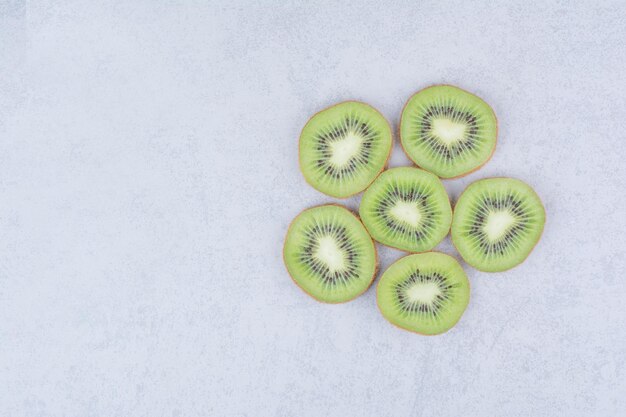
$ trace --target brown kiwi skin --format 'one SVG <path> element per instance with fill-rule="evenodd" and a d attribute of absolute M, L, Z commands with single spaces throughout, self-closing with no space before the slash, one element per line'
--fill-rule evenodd
<path fill-rule="evenodd" d="M 299 212 L 290 223 L 284 240 L 282 253 L 283 255 L 283 262 L 291 279 L 303 292 L 320 303 L 329 304 L 343 304 L 354 300 L 364 294 L 372 286 L 379 271 L 379 259 L 375 241 L 370 237 L 374 251 L 375 259 L 375 267 L 373 275 L 369 284 L 364 290 L 352 298 L 348 300 L 337 302 L 331 302 L 322 300 L 305 290 L 294 278 L 289 271 L 285 259 L 285 250 L 286 238 L 289 234 L 294 220 L 306 211 L 319 207 L 334 206 L 342 208 L 346 210 L 351 214 L 359 221 L 366 231 L 367 230 L 361 221 L 360 217 L 348 208 L 340 204 L 334 203 L 330 203 L 326 204 L 322 204 L 309 207 Z"/>
<path fill-rule="evenodd" d="M 426 251 L 420 252 L 413 252 L 380 242 L 372 237 L 372 240 L 378 243 L 383 246 L 384 246 L 401 251 L 407 254 L 407 256 L 413 254 L 419 254 L 423 253 L 432 252 L 434 248 Z M 414 165 L 408 168 L 415 168 L 429 173 L 435 176 L 441 180 L 437 175 L 418 166 Z M 447 231 L 445 236 L 435 246 L 439 245 L 449 234 L 450 236 L 452 221 Z M 446 195 L 448 198 L 451 210 L 451 214 L 453 217 L 453 212 L 452 205 L 449 194 L 446 189 Z M 371 237 L 370 233 L 366 226 L 366 229 Z M 399 168 L 402 166 L 394 167 L 395 168 Z"/>
<path fill-rule="evenodd" d="M 424 90 L 433 87 L 443 86 L 456 88 L 475 97 L 488 104 L 488 105 L 492 110 L 496 123 L 496 139 L 492 150 L 489 156 L 483 163 L 471 170 L 453 177 L 439 177 L 443 180 L 449 180 L 461 178 L 474 172 L 483 167 L 486 163 L 490 161 L 497 147 L 499 131 L 499 124 L 497 116 L 492 107 L 484 100 L 480 97 L 466 90 L 454 85 L 448 84 L 434 84 L 421 89 L 410 96 L 403 107 L 401 114 L 400 122 L 399 126 L 401 126 L 406 107 L 413 97 Z M 402 132 L 400 127 L 398 131 L 399 140 L 402 150 L 413 163 L 417 166 L 419 166 L 416 161 L 414 161 L 404 147 L 402 140 Z"/>
<path fill-rule="evenodd" d="M 298 138 L 298 158 L 300 171 L 305 180 L 313 189 L 331 197 L 341 199 L 346 199 L 358 194 L 366 190 L 387 167 L 393 149 L 394 141 L 394 133 L 388 120 L 382 113 L 372 106 L 364 102 L 356 100 L 347 100 L 335 104 L 320 110 L 310 117 L 304 125 Z M 325 193 L 317 189 L 306 177 L 302 169 L 302 163 L 300 159 L 300 139 L 305 128 L 310 121 L 320 113 L 335 107 L 347 103 L 356 103 L 367 106 L 372 109 L 377 113 L 380 114 L 387 124 L 391 137 L 391 145 L 384 164 L 380 170 L 368 184 L 362 190 L 346 196 L 337 196 Z"/>
<path fill-rule="evenodd" d="M 376 295 L 377 307 L 384 319 L 395 327 L 402 330 L 417 334 L 424 336 L 438 336 L 444 334 L 448 332 L 457 325 L 460 320 L 462 316 L 447 330 L 441 333 L 431 334 L 427 334 L 418 332 L 414 330 L 403 327 L 396 324 L 387 319 L 382 312 L 378 300 L 378 293 L 381 280 L 379 280 L 376 289 Z M 430 251 L 426 252 L 421 252 L 421 254 L 430 253 L 439 253 L 447 256 L 451 258 L 460 263 L 457 259 L 450 255 L 446 253 L 439 251 Z M 391 264 L 399 261 L 401 259 L 408 256 L 414 255 L 416 253 L 411 253 L 399 258 Z M 468 278 L 468 287 L 470 290 L 470 297 L 469 299 L 471 302 L 471 283 Z M 469 306 L 469 300 L 468 304 Z"/>
<path fill-rule="evenodd" d="M 517 267 L 526 261 L 537 245 L 541 240 L 547 219 L 547 212 L 543 203 L 541 199 L 534 189 L 535 188 L 530 187 L 538 198 L 544 213 L 544 223 L 542 226 L 539 236 L 537 240 L 533 246 L 524 259 L 517 264 L 505 270 L 499 271 L 486 271 L 475 266 L 466 261 L 456 246 L 455 242 L 450 232 L 450 240 L 455 249 L 463 259 L 464 263 L 479 271 L 484 272 L 490 274 L 494 274 L 502 272 L 508 271 Z M 501 177 L 490 177 L 482 178 L 473 182 L 466 187 L 456 200 L 453 210 L 453 222 L 454 220 L 454 213 L 458 202 L 467 189 L 473 184 L 477 182 L 489 179 L 514 179 L 523 182 L 528 185 L 526 182 L 512 177 Z"/>

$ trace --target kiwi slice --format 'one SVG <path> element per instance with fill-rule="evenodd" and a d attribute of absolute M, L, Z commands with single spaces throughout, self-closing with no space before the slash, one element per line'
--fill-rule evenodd
<path fill-rule="evenodd" d="M 377 286 L 377 298 L 378 306 L 384 317 L 393 324 L 401 328 L 426 335 L 433 335 L 442 333 L 453 327 L 458 321 L 468 305 L 470 293 L 469 282 L 465 273 L 457 261 L 449 255 L 436 252 L 410 255 L 395 262 L 384 272 Z"/>
<path fill-rule="evenodd" d="M 336 205 L 325 205 L 308 209 L 299 214 L 290 225 L 285 241 L 283 255 L 287 269 L 293 280 L 307 293 L 319 301 L 330 303 L 338 303 L 348 301 L 360 295 L 372 284 L 377 268 L 377 255 L 373 241 L 357 217 L 344 207 Z"/>
<path fill-rule="evenodd" d="M 364 103 L 350 101 L 335 105 L 316 114 L 306 123 L 299 140 L 299 156 L 301 169 L 307 182 L 318 190 L 333 197 L 344 198 L 360 192 L 366 188 L 383 169 L 390 154 L 392 142 L 391 128 L 385 118 L 375 109 Z"/>
<path fill-rule="evenodd" d="M 451 235 L 453 243 L 466 262 L 481 271 L 494 272 L 507 270 L 523 262 L 537 243 L 542 233 L 545 221 L 545 211 L 540 199 L 531 187 L 519 180 L 510 178 L 491 178 L 477 181 L 468 186 L 459 198 L 454 211 Z"/>
<path fill-rule="evenodd" d="M 451 207 L 445 188 L 438 177 L 426 171 L 417 168 L 401 167 L 387 170 L 379 176 L 363 195 L 359 212 L 365 226 L 374 239 L 388 246 L 411 252 L 423 252 L 434 248 L 447 234 L 450 228 L 452 217 Z"/>
<path fill-rule="evenodd" d="M 497 134 L 497 119 L 490 106 L 477 96 L 453 86 L 437 85 L 422 90 L 412 96 L 406 104 L 402 113 L 400 127 L 401 144 L 409 157 L 419 166 L 443 178 L 452 178 L 465 175 L 477 169 L 488 161 L 495 150 Z"/>

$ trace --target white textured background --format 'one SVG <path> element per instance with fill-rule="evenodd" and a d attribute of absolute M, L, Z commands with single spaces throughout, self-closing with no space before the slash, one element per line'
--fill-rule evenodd
<path fill-rule="evenodd" d="M 493 2 L 327 2 L 302 6 L 265 2 L 191 2 L 117 1 L 98 6 L 93 2 L 28 2 L 0 0 L 0 416 L 17 416 L 255 416 L 626 416 L 626 72 L 626 4 L 622 1 L 559 2 L 536 0 L 500 6 Z M 532 185 L 545 202 L 548 220 L 543 238 L 525 264 L 511 271 L 490 275 L 466 267 L 472 286 L 471 304 L 457 327 L 441 337 L 422 337 L 391 327 L 377 311 L 373 289 L 351 303 L 334 306 L 318 304 L 294 286 L 281 263 L 282 242 L 289 222 L 303 208 L 333 200 L 307 186 L 297 167 L 297 138 L 309 115 L 340 100 L 360 99 L 376 107 L 397 127 L 402 105 L 414 91 L 434 83 L 454 83 L 483 97 L 495 110 L 500 122 L 499 145 L 491 162 L 467 178 L 445 182 L 453 200 L 469 182 L 493 175 L 518 177 Z M 402 253 L 380 248 L 383 269 Z M 396 144 L 391 165 L 409 164 Z M 439 249 L 455 254 L 447 240 Z M 357 209 L 359 195 L 345 203 Z"/>

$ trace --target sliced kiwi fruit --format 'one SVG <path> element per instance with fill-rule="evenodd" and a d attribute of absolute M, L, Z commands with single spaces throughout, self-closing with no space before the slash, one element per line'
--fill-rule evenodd
<path fill-rule="evenodd" d="M 436 252 L 410 255 L 395 262 L 384 272 L 377 286 L 377 298 L 378 306 L 384 317 L 393 324 L 401 328 L 426 335 L 433 335 L 445 332 L 451 328 L 459 321 L 469 302 L 470 290 L 469 282 L 465 273 L 457 261 L 449 255 Z"/>
<path fill-rule="evenodd" d="M 477 169 L 489 160 L 495 149 L 497 137 L 497 122 L 495 114 L 489 105 L 477 96 L 456 87 L 445 85 L 436 85 L 420 91 L 412 96 L 406 104 L 402 113 L 400 127 L 401 144 L 409 157 L 419 166 L 443 178 L 452 178 L 465 175 Z"/>
<path fill-rule="evenodd" d="M 507 270 L 523 262 L 539 240 L 545 223 L 545 211 L 540 199 L 531 187 L 519 180 L 510 178 L 490 178 L 473 182 L 460 196 L 455 207 L 451 232 L 453 243 L 466 262 L 481 271 L 494 272 Z"/>
<path fill-rule="evenodd" d="M 350 101 L 337 104 L 316 114 L 306 123 L 299 140 L 299 157 L 301 169 L 307 182 L 320 191 L 333 197 L 344 198 L 363 191 L 383 169 L 390 154 L 392 142 L 391 128 L 385 118 L 375 109 L 364 103 Z"/>
<path fill-rule="evenodd" d="M 382 173 L 366 191 L 362 198 L 359 211 L 362 221 L 373 238 L 383 244 L 410 252 L 423 252 L 434 248 L 447 234 L 450 228 L 452 217 L 451 207 L 445 188 L 438 177 L 426 171 L 417 168 L 407 167 L 391 168 Z"/>
<path fill-rule="evenodd" d="M 372 284 L 377 268 L 377 255 L 373 241 L 357 217 L 344 207 L 337 205 L 325 205 L 308 209 L 299 214 L 290 225 L 285 241 L 283 255 L 287 269 L 293 280 L 307 293 L 319 301 L 330 303 L 338 303 L 352 300 L 364 292 Z"/>

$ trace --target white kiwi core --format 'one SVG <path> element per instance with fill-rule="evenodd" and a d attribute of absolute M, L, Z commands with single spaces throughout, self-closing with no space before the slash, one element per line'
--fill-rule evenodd
<path fill-rule="evenodd" d="M 364 138 L 352 132 L 348 132 L 344 138 L 335 141 L 330 144 L 331 154 L 330 163 L 339 168 L 344 167 L 348 164 L 350 160 L 359 154 Z"/>
<path fill-rule="evenodd" d="M 398 201 L 390 210 L 390 214 L 398 220 L 405 222 L 415 227 L 418 226 L 422 218 L 422 214 L 418 207 L 416 203 L 410 202 Z"/>
<path fill-rule="evenodd" d="M 417 302 L 425 304 L 432 304 L 438 295 L 442 294 L 440 287 L 436 283 L 432 282 L 418 282 L 409 287 L 406 291 L 406 295 L 408 299 L 412 302 Z"/>
<path fill-rule="evenodd" d="M 463 123 L 457 123 L 447 118 L 439 118 L 432 121 L 432 133 L 444 143 L 447 145 L 453 144 L 463 140 L 466 131 L 467 125 Z"/>
<path fill-rule="evenodd" d="M 331 273 L 345 269 L 346 263 L 345 251 L 341 249 L 334 238 L 329 236 L 325 236 L 320 238 L 316 249 L 313 256 L 326 265 L 329 269 Z"/>
<path fill-rule="evenodd" d="M 508 211 L 493 211 L 488 214 L 487 219 L 483 227 L 483 230 L 490 241 L 495 241 L 504 236 L 509 229 L 515 222 L 515 217 Z"/>

